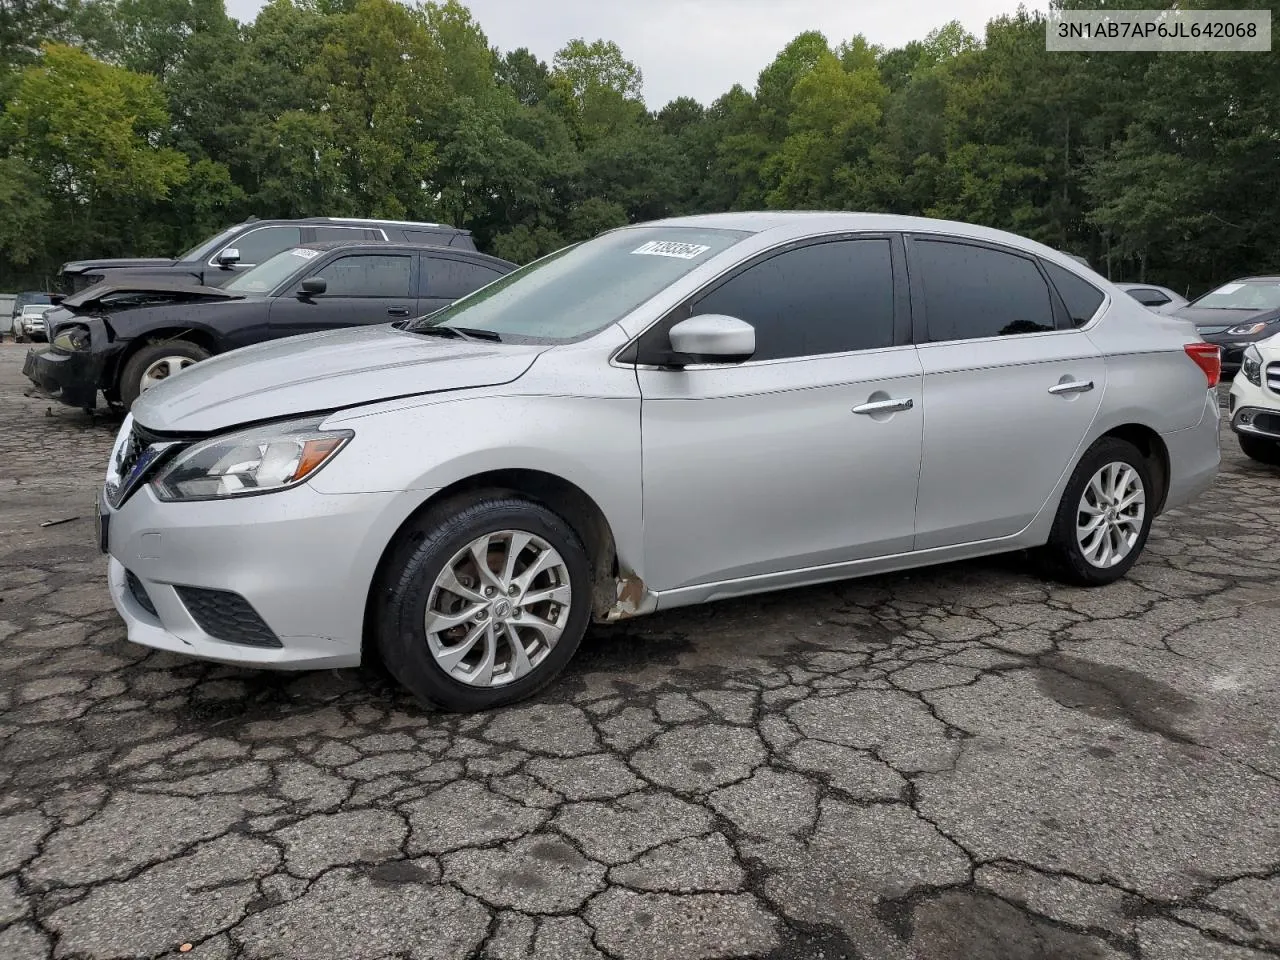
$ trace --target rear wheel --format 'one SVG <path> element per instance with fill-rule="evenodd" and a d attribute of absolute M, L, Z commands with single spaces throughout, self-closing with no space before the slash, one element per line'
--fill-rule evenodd
<path fill-rule="evenodd" d="M 1241 450 L 1247 457 L 1264 464 L 1275 466 L 1280 466 L 1280 442 L 1263 438 L 1241 435 L 1237 435 Z"/>
<path fill-rule="evenodd" d="M 452 711 L 482 711 L 525 699 L 548 685 L 571 659 L 587 627 L 590 614 L 590 567 L 586 553 L 568 522 L 541 506 L 518 498 L 495 494 L 445 514 L 429 514 L 403 534 L 392 554 L 378 588 L 375 640 L 387 670 L 425 705 Z"/>
<path fill-rule="evenodd" d="M 121 404 L 128 410 L 142 393 L 166 379 L 170 378 L 190 366 L 210 356 L 210 352 L 195 344 L 182 339 L 160 343 L 150 344 L 139 349 L 125 364 L 118 387 Z"/>
<path fill-rule="evenodd" d="M 1083 586 L 1101 586 L 1121 579 L 1140 557 L 1147 541 L 1157 496 L 1148 463 L 1139 450 L 1124 440 L 1109 437 L 1100 440 L 1087 451 L 1070 477 L 1056 515 L 1051 537 L 1040 553 L 1050 574 L 1067 582 Z"/>

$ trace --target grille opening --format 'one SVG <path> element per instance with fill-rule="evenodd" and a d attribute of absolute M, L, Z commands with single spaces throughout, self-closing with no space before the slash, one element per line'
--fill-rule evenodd
<path fill-rule="evenodd" d="M 210 636 L 228 643 L 265 648 L 279 648 L 283 645 L 246 599 L 235 592 L 183 586 L 175 587 L 180 598 L 199 627 Z"/>
<path fill-rule="evenodd" d="M 131 571 L 125 570 L 126 585 L 130 594 L 139 605 L 152 616 L 158 618 L 158 613 L 150 597 L 140 579 Z"/>

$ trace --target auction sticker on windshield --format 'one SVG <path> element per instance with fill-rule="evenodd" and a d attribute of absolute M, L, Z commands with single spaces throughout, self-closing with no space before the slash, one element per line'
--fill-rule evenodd
<path fill-rule="evenodd" d="M 690 260 L 698 257 L 710 249 L 708 245 L 703 245 L 672 241 L 649 241 L 631 252 L 637 255 L 645 255 L 662 256 Z"/>
<path fill-rule="evenodd" d="M 319 255 L 320 251 L 311 249 L 301 248 L 295 248 L 290 252 L 295 256 L 310 260 Z"/>

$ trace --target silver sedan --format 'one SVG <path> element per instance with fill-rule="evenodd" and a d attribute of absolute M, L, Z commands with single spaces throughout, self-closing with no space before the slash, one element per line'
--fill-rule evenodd
<path fill-rule="evenodd" d="M 134 642 L 213 660 L 275 668 L 345 667 L 376 654 L 422 702 L 451 710 L 481 710 L 526 698 L 553 680 L 576 651 L 589 624 L 759 592 L 1029 548 L 1053 574 L 1086 587 L 1115 582 L 1140 558 L 1154 517 L 1203 492 L 1219 469 L 1218 352 L 1183 321 L 1157 316 L 1067 256 L 1009 233 L 944 221 L 846 213 L 742 213 L 681 218 L 625 227 L 547 256 L 420 320 L 306 335 L 234 351 L 196 365 L 145 393 L 119 431 L 100 502 L 99 546 L 109 554 L 109 590 Z"/>

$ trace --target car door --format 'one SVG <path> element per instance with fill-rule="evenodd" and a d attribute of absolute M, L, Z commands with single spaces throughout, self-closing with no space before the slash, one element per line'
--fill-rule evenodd
<path fill-rule="evenodd" d="M 413 288 L 416 256 L 409 252 L 354 252 L 330 256 L 322 260 L 272 302 L 271 325 L 277 337 L 366 324 L 384 323 L 409 317 L 413 314 L 414 299 L 411 294 Z M 319 293 L 307 293 L 301 289 L 303 279 L 324 280 L 325 290 Z"/>
<path fill-rule="evenodd" d="M 497 279 L 504 274 L 487 265 L 458 257 L 430 254 L 423 254 L 418 286 L 417 315 L 429 314 Z"/>
<path fill-rule="evenodd" d="M 1106 367 L 1104 359 L 1081 327 L 1105 298 L 1076 274 L 1013 249 L 950 237 L 918 236 L 907 238 L 911 277 L 913 318 L 924 378 L 925 425 L 916 520 L 916 550 L 1000 538 L 1018 533 L 1041 511 L 1064 472 L 1073 466 L 1105 391 Z M 1078 292 L 1059 294 L 1045 272 L 1052 270 L 1096 292 L 1094 301 Z M 1069 310 L 1063 297 L 1078 305 Z"/>
<path fill-rule="evenodd" d="M 808 242 L 764 255 L 702 291 L 643 336 L 637 353 L 642 409 L 644 544 L 648 585 L 655 591 L 776 573 L 911 550 L 923 419 L 921 367 L 909 339 L 906 278 L 900 237 L 859 235 Z M 756 331 L 757 353 L 746 363 L 662 369 L 644 364 L 671 347 L 667 332 L 678 321 L 701 314 L 725 314 L 750 323 Z"/>

